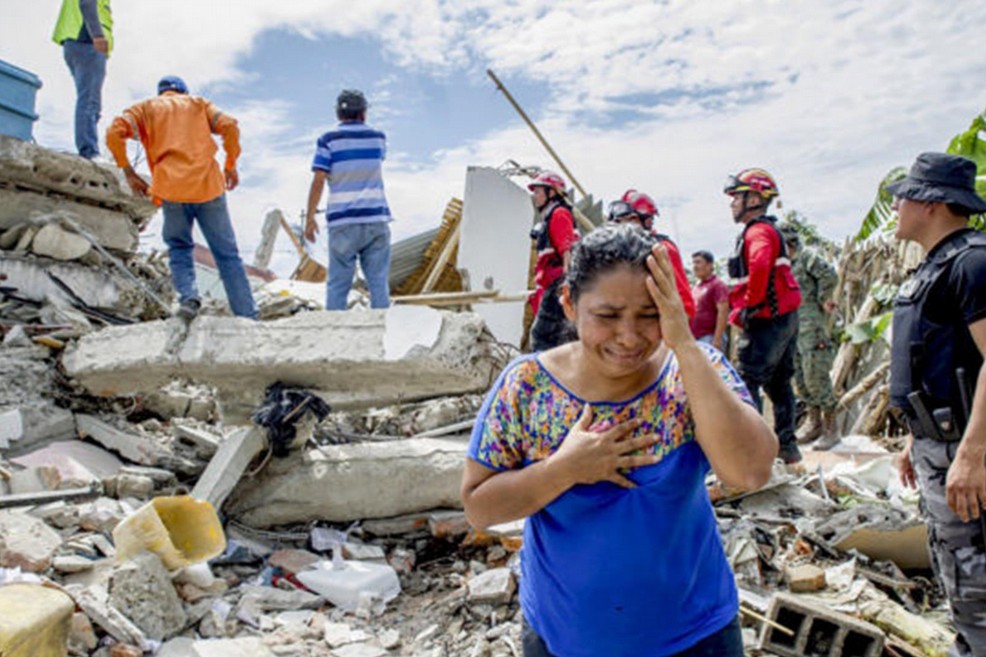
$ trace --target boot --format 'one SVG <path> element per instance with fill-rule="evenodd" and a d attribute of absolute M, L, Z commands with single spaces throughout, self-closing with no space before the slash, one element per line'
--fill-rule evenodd
<path fill-rule="evenodd" d="M 835 408 L 821 412 L 821 436 L 812 446 L 815 451 L 826 451 L 831 449 L 841 441 L 841 437 L 838 433 L 835 425 L 836 417 Z"/>
<path fill-rule="evenodd" d="M 196 298 L 191 298 L 182 301 L 175 315 L 183 321 L 189 324 L 198 314 L 201 304 L 200 300 Z"/>
<path fill-rule="evenodd" d="M 813 406 L 808 408 L 806 421 L 802 425 L 796 433 L 796 439 L 797 443 L 802 445 L 807 444 L 815 440 L 822 434 L 823 430 L 821 419 L 821 408 Z"/>
<path fill-rule="evenodd" d="M 779 447 L 779 452 L 778 457 L 787 465 L 791 465 L 799 463 L 802 461 L 802 455 L 795 441 L 792 441 L 787 443 L 781 443 Z"/>

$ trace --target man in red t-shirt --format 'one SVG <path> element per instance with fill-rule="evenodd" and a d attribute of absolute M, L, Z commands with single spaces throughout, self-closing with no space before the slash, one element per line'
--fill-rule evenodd
<path fill-rule="evenodd" d="M 543 171 L 528 186 L 531 193 L 541 221 L 530 231 L 537 253 L 535 268 L 535 290 L 528 300 L 535 318 L 531 328 L 530 343 L 533 351 L 542 351 L 576 339 L 575 330 L 565 317 L 559 298 L 559 289 L 567 270 L 570 248 L 579 238 L 572 211 L 566 196 L 565 182 L 558 174 L 551 171 Z"/>
<path fill-rule="evenodd" d="M 714 257 L 711 252 L 702 250 L 692 254 L 693 273 L 699 281 L 691 288 L 695 304 L 695 315 L 689 324 L 695 338 L 712 346 L 720 351 L 725 352 L 727 327 L 729 310 L 729 287 L 714 272 Z"/>

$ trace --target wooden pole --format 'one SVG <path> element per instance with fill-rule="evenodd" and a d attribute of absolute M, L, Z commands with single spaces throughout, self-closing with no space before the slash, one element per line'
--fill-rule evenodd
<path fill-rule="evenodd" d="M 487 74 L 531 129 L 539 141 L 546 149 L 582 196 L 587 197 L 588 195 L 584 189 L 547 141 L 536 126 L 491 69 L 487 69 Z"/>

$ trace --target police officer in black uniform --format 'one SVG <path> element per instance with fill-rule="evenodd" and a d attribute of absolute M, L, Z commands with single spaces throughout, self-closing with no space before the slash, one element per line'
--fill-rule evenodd
<path fill-rule="evenodd" d="M 958 633 L 950 657 L 986 657 L 986 524 L 982 508 L 986 501 L 986 370 L 983 366 L 986 349 L 986 236 L 967 227 L 969 215 L 986 212 L 986 202 L 975 192 L 976 164 L 966 158 L 938 153 L 920 154 L 906 178 L 889 186 L 898 216 L 896 238 L 918 242 L 928 254 L 900 291 L 894 305 L 891 374 L 891 402 L 905 418 L 912 435 L 900 463 L 904 485 L 918 485 L 922 493 L 921 507 L 927 523 L 934 570 L 944 585 Z"/>

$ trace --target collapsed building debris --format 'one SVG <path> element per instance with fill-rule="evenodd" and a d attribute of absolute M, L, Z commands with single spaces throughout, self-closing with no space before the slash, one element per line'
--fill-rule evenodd
<path fill-rule="evenodd" d="M 481 532 L 471 529 L 460 508 L 459 487 L 467 438 L 493 376 L 514 352 L 494 340 L 516 343 L 524 302 L 479 305 L 480 297 L 524 292 L 523 269 L 489 260 L 491 201 L 504 195 L 517 210 L 517 239 L 526 246 L 530 209 L 526 194 L 493 169 L 471 169 L 464 202 L 450 202 L 441 230 L 406 244 L 406 294 L 458 291 L 442 303 L 476 303 L 481 316 L 405 306 L 383 312 L 317 313 L 324 285 L 290 288 L 274 280 L 259 294 L 262 322 L 215 316 L 226 311 L 208 302 L 185 333 L 177 320 L 147 322 L 167 315 L 153 296 L 171 300 L 165 261 L 134 253 L 135 235 L 151 210 L 103 167 L 0 138 L 0 193 L 27 197 L 0 211 L 0 327 L 5 335 L 0 351 L 0 655 L 70 654 L 74 657 L 228 657 L 240 655 L 319 656 L 516 657 L 521 654 L 521 617 L 517 596 L 523 521 Z M 720 530 L 740 590 L 747 652 L 756 655 L 945 655 L 952 636 L 942 607 L 943 595 L 931 578 L 914 496 L 899 489 L 890 455 L 878 444 L 846 437 L 840 452 L 807 453 L 805 474 L 778 473 L 762 490 L 735 497 L 709 480 Z M 837 378 L 844 391 L 844 425 L 878 432 L 890 423 L 881 406 L 883 346 L 844 346 Z M 248 425 L 268 386 L 278 381 L 316 392 L 334 408 L 323 420 L 303 418 L 286 457 L 272 456 L 266 430 Z M 873 294 L 872 252 L 865 251 L 845 275 L 844 312 Z M 883 308 L 877 300 L 863 304 L 872 316 Z M 174 518 L 182 518 L 197 531 L 185 534 Z M 287 222 L 272 215 L 267 232 Z"/>

